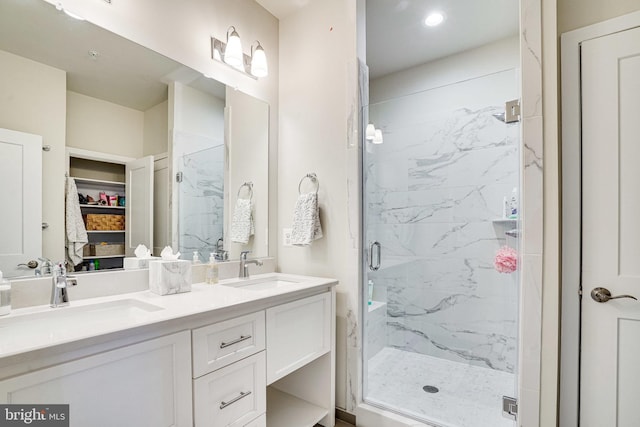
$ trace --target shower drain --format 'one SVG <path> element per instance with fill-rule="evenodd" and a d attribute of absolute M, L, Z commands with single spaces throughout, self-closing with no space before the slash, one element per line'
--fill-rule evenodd
<path fill-rule="evenodd" d="M 423 388 L 424 391 L 428 393 L 438 393 L 439 391 L 439 389 L 437 387 L 429 385 L 425 385 Z"/>

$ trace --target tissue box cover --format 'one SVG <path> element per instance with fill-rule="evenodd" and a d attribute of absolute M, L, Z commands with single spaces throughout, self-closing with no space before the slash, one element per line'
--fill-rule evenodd
<path fill-rule="evenodd" d="M 136 269 L 141 269 L 148 268 L 150 261 L 158 260 L 161 258 L 157 257 L 140 258 L 136 257 L 125 257 L 124 260 L 123 266 L 125 270 Z"/>
<path fill-rule="evenodd" d="M 159 260 L 149 261 L 149 279 L 150 291 L 159 295 L 164 295 L 173 294 L 191 291 L 192 274 L 191 269 L 191 262 L 186 260 L 175 260 L 167 261 Z"/>

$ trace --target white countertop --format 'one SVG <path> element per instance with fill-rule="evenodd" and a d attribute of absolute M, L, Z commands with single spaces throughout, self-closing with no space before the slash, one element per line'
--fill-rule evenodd
<path fill-rule="evenodd" d="M 335 279 L 302 276 L 279 273 L 269 273 L 252 276 L 249 281 L 241 279 L 232 279 L 222 280 L 219 284 L 209 285 L 202 283 L 193 284 L 191 292 L 162 296 L 146 291 L 72 301 L 68 307 L 52 308 L 47 305 L 12 310 L 11 314 L 0 317 L 0 362 L 5 358 L 29 352 L 93 338 L 104 335 L 168 321 L 188 318 L 195 315 L 213 315 L 225 309 L 241 307 L 245 309 L 255 306 L 257 311 L 262 303 L 268 301 L 273 305 L 294 295 L 320 290 L 338 284 Z M 224 285 L 244 284 L 270 278 L 295 282 L 268 289 L 246 289 Z"/>

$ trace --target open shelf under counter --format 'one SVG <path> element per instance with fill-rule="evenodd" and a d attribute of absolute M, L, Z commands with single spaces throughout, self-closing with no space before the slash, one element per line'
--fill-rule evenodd
<path fill-rule="evenodd" d="M 313 404 L 294 396 L 271 387 L 267 387 L 267 427 L 282 427 L 286 426 L 305 427 L 313 427 L 328 414 L 328 409 Z"/>

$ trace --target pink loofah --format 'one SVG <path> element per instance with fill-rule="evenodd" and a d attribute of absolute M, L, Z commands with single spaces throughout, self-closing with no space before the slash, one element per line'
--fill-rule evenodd
<path fill-rule="evenodd" d="M 499 249 L 495 257 L 494 262 L 494 266 L 497 271 L 501 273 L 513 273 L 517 268 L 517 260 L 518 256 L 516 251 L 512 247 L 504 246 Z"/>

